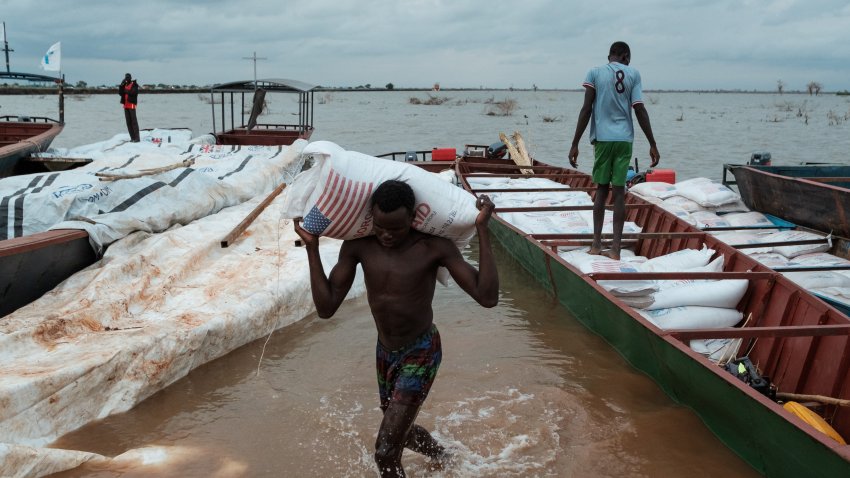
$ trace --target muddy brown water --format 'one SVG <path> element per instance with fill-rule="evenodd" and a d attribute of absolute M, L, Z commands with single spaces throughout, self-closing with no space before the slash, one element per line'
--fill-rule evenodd
<path fill-rule="evenodd" d="M 482 309 L 454 285 L 438 287 L 434 305 L 435 319 L 443 339 L 444 360 L 432 390 L 417 420 L 453 451 L 457 462 L 442 470 L 432 470 L 423 457 L 406 450 L 403 460 L 408 476 L 460 477 L 545 476 L 586 476 L 634 477 L 705 476 L 744 477 L 759 475 L 713 436 L 692 411 L 673 402 L 649 378 L 629 366 L 607 343 L 587 330 L 547 293 L 498 244 L 495 249 L 501 282 L 501 302 L 493 309 Z M 55 477 L 213 476 L 217 477 L 316 476 L 339 477 L 378 476 L 372 458 L 376 430 L 380 421 L 374 365 L 375 329 L 365 298 L 346 302 L 330 321 L 313 315 L 205 365 L 127 412 L 95 422 L 61 438 L 50 446 L 116 456 L 131 450 L 144 450 L 147 464 L 100 467 L 86 465 Z M 474 246 L 468 255 L 474 259 L 478 255 Z"/>

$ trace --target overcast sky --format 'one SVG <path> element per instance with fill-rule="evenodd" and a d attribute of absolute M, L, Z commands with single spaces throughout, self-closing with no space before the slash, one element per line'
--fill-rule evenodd
<path fill-rule="evenodd" d="M 257 62 L 258 78 L 290 78 L 325 86 L 371 86 L 422 87 L 438 82 L 444 87 L 579 88 L 588 68 L 606 62 L 611 42 L 625 40 L 632 48 L 632 65 L 641 71 L 644 89 L 742 89 L 775 90 L 780 79 L 788 90 L 803 90 L 810 81 L 820 82 L 827 91 L 850 89 L 850 2 L 846 0 L 650 0 L 645 1 L 607 0 L 588 2 L 537 0 L 510 1 L 496 0 L 172 0 L 103 1 L 93 0 L 0 0 L 0 21 L 5 21 L 13 71 L 39 72 L 39 59 L 57 40 L 62 42 L 62 69 L 68 82 L 116 85 L 127 71 L 143 83 L 202 85 L 253 78 L 252 52 L 268 59 Z"/>

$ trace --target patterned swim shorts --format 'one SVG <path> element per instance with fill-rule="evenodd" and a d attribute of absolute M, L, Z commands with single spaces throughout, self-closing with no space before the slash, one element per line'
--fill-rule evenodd
<path fill-rule="evenodd" d="M 420 405 L 428 395 L 440 364 L 442 356 L 440 336 L 436 326 L 432 324 L 430 329 L 415 339 L 413 343 L 391 352 L 378 342 L 376 349 L 376 363 L 381 409 L 385 411 L 390 401 L 411 405 Z"/>

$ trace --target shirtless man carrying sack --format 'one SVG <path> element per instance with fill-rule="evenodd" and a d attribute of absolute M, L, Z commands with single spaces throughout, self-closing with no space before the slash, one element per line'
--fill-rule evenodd
<path fill-rule="evenodd" d="M 368 301 L 378 332 L 376 358 L 381 410 L 385 413 L 377 436 L 375 459 L 382 477 L 405 477 L 401 462 L 403 449 L 408 448 L 439 462 L 448 457 L 445 449 L 422 427 L 415 424 L 416 416 L 430 389 L 441 361 L 440 335 L 433 321 L 432 301 L 434 296 L 438 267 L 445 267 L 458 285 L 483 307 L 494 307 L 498 301 L 498 279 L 487 226 L 495 204 L 486 196 L 480 196 L 476 204 L 479 211 L 475 224 L 479 240 L 479 271 L 464 260 L 456 245 L 448 239 L 423 233 L 413 229 L 415 201 L 413 190 L 405 182 L 390 180 L 380 184 L 371 197 L 374 235 L 346 241 L 341 246 L 338 262 L 326 278 L 319 253 L 319 238 L 302 228 L 299 220 L 295 220 L 295 230 L 306 246 L 310 271 L 312 294 L 319 317 L 328 319 L 336 312 L 352 285 L 358 263 L 363 269 Z"/>

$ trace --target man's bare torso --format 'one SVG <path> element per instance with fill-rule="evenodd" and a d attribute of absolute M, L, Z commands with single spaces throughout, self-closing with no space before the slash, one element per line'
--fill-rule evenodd
<path fill-rule="evenodd" d="M 446 239 L 413 231 L 405 242 L 397 247 L 389 248 L 384 246 L 373 236 L 351 241 L 353 252 L 363 269 L 369 304 L 376 324 L 381 344 L 391 350 L 396 350 L 410 343 L 417 337 L 430 328 L 433 320 L 432 300 L 434 296 L 437 270 L 441 264 L 444 241 L 454 246 Z"/>

